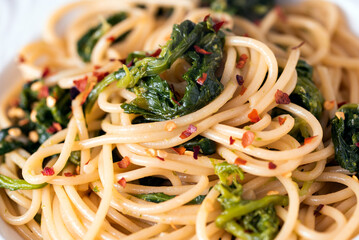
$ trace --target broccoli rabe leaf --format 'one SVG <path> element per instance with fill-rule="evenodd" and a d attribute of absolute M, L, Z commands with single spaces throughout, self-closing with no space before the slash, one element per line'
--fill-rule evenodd
<path fill-rule="evenodd" d="M 91 59 L 92 50 L 100 38 L 113 26 L 124 20 L 127 16 L 125 12 L 121 12 L 110 16 L 105 21 L 90 29 L 78 40 L 77 45 L 77 51 L 82 60 L 88 63 Z M 124 39 L 128 33 L 129 32 L 127 32 L 114 40 L 114 43 L 118 42 Z"/>
<path fill-rule="evenodd" d="M 210 155 L 215 153 L 216 151 L 216 143 L 213 141 L 207 138 L 203 137 L 199 135 L 192 139 L 178 146 L 182 146 L 186 148 L 186 150 L 190 151 L 194 151 L 194 147 L 197 146 L 199 146 L 200 150 L 200 154 L 201 153 L 205 155 Z"/>
<path fill-rule="evenodd" d="M 196 25 L 194 29 L 199 25 L 203 27 L 202 36 L 194 44 L 212 53 L 208 55 L 199 54 L 193 49 L 189 49 L 184 56 L 192 65 L 188 71 L 183 76 L 187 83 L 185 94 L 182 99 L 177 102 L 175 99 L 176 98 L 168 83 L 157 75 L 149 78 L 145 78 L 134 88 L 134 92 L 137 94 L 137 98 L 129 104 L 123 104 L 122 107 L 126 113 L 142 114 L 147 120 L 158 121 L 171 119 L 188 114 L 201 108 L 207 104 L 220 94 L 223 88 L 222 84 L 218 80 L 214 73 L 221 63 L 223 52 L 223 38 L 220 33 L 217 34 L 208 28 L 204 21 Z M 202 86 L 195 81 L 204 75 L 206 75 L 206 79 Z"/>
<path fill-rule="evenodd" d="M 8 131 L 12 128 L 19 128 L 24 135 L 28 135 L 30 131 L 35 129 L 36 125 L 34 123 L 30 122 L 26 124 L 21 126 L 19 125 L 15 125 L 11 127 L 3 129 L 0 130 L 0 156 L 19 148 L 23 148 L 29 152 L 32 153 L 40 146 L 38 145 L 40 144 L 31 142 L 30 140 L 26 138 L 22 138 L 18 140 L 15 138 L 10 137 Z"/>
<path fill-rule="evenodd" d="M 31 184 L 21 179 L 14 179 L 0 174 L 0 188 L 3 188 L 8 189 L 12 191 L 17 190 L 30 190 L 42 188 L 46 186 L 47 184 L 48 183 L 40 184 Z"/>
<path fill-rule="evenodd" d="M 202 6 L 209 6 L 215 11 L 223 11 L 242 17 L 246 18 L 252 21 L 259 20 L 265 16 L 275 5 L 275 0 L 201 0 Z"/>
<path fill-rule="evenodd" d="M 242 199 L 242 186 L 238 181 L 238 179 L 243 179 L 243 173 L 237 165 L 234 165 L 225 162 L 215 165 L 215 173 L 220 177 L 220 182 L 214 187 L 221 193 L 217 200 L 220 202 L 223 210 L 221 214 L 217 217 L 216 222 L 217 226 L 224 229 L 236 237 L 247 240 L 256 239 L 265 239 L 267 240 L 274 239 L 279 229 L 279 220 L 274 209 L 274 205 L 282 205 L 284 206 L 288 204 L 288 198 L 285 196 L 276 195 L 266 196 L 261 199 L 255 200 L 246 200 Z"/>
<path fill-rule="evenodd" d="M 48 131 L 49 127 L 53 125 L 53 123 L 59 123 L 63 129 L 66 127 L 69 121 L 69 117 L 72 112 L 71 109 L 71 101 L 69 91 L 61 88 L 58 86 L 48 87 L 49 96 L 53 97 L 57 100 L 54 106 L 50 107 L 46 105 L 46 97 L 42 98 L 39 98 L 39 90 L 32 90 L 31 86 L 36 83 L 41 82 L 41 80 L 37 79 L 24 84 L 20 96 L 19 106 L 26 114 L 25 119 L 27 123 L 21 125 L 15 122 L 12 127 L 0 130 L 0 156 L 6 153 L 22 147 L 30 153 L 35 152 L 41 144 L 47 140 L 52 134 L 52 133 Z M 22 135 L 19 137 L 13 137 L 9 136 L 8 131 L 12 128 L 20 128 Z M 33 142 L 27 137 L 31 131 L 37 131 L 39 138 L 38 142 Z M 34 123 L 30 118 L 31 111 L 36 111 L 36 120 Z"/>
<path fill-rule="evenodd" d="M 201 22 L 197 24 L 187 20 L 178 25 L 174 25 L 170 40 L 162 48 L 161 54 L 156 58 L 151 56 L 143 58 L 137 56 L 138 61 L 134 61 L 134 65 L 128 68 L 125 66 L 116 72 L 109 75 L 93 89 L 88 98 L 86 105 L 86 111 L 89 112 L 98 96 L 99 93 L 108 85 L 118 79 L 118 86 L 130 88 L 130 90 L 136 93 L 137 97 L 132 103 L 122 105 L 126 113 L 130 113 L 141 114 L 146 120 L 157 121 L 170 119 L 190 113 L 204 106 L 214 99 L 223 90 L 223 86 L 215 76 L 215 72 L 221 63 L 223 55 L 224 35 L 220 30 L 217 34 L 214 30 L 212 21 L 209 19 L 205 22 Z M 185 58 L 192 66 L 182 77 L 187 83 L 185 94 L 181 100 L 176 99 L 174 94 L 166 81 L 161 79 L 160 74 L 169 68 L 177 58 Z M 194 44 L 212 53 L 207 55 L 200 54 L 195 51 Z M 196 80 L 203 76 L 203 74 L 207 74 L 206 79 L 202 86 L 196 83 Z M 129 57 L 136 60 L 131 54 Z"/>
<path fill-rule="evenodd" d="M 312 79 L 313 72 L 313 68 L 303 60 L 299 60 L 297 64 L 296 69 L 298 77 L 296 86 L 292 93 L 289 95 L 291 102 L 292 102 L 304 108 L 309 111 L 318 119 L 320 118 L 323 110 L 324 99 L 319 89 L 317 88 Z M 275 107 L 272 111 L 271 116 L 275 117 L 282 114 L 289 114 L 293 116 L 295 123 L 292 129 L 288 134 L 295 138 L 298 142 L 302 143 L 306 137 L 310 137 L 306 121 L 298 117 L 294 116 L 288 112 L 284 110 Z"/>
<path fill-rule="evenodd" d="M 336 161 L 340 164 L 340 166 L 352 172 L 359 172 L 359 145 L 358 147 L 359 139 L 359 104 L 345 104 L 338 109 L 339 112 L 344 112 L 345 118 L 341 118 L 335 117 L 331 120 L 332 128 L 332 140 L 334 145 L 335 153 L 335 157 Z"/>
<path fill-rule="evenodd" d="M 296 67 L 298 78 L 296 86 L 292 93 L 290 95 L 290 101 L 310 111 L 318 120 L 320 118 L 322 113 L 323 109 L 324 98 L 319 89 L 317 88 L 312 79 L 313 68 L 303 60 L 299 60 Z"/>
<path fill-rule="evenodd" d="M 288 134 L 293 137 L 300 143 L 304 142 L 304 139 L 310 137 L 310 134 L 308 128 L 309 127 L 306 121 L 303 119 L 293 115 L 289 112 L 279 108 L 274 108 L 271 113 L 271 117 L 273 118 L 280 115 L 284 114 L 288 114 L 293 116 L 294 120 L 295 120 L 294 125 L 290 132 Z"/>
<path fill-rule="evenodd" d="M 148 194 L 137 194 L 135 195 L 136 197 L 149 202 L 160 203 L 171 199 L 177 196 L 173 195 L 168 195 L 164 193 L 150 193 Z M 205 197 L 205 195 L 199 195 L 194 199 L 187 203 L 187 204 L 191 205 L 192 204 L 201 204 Z"/>

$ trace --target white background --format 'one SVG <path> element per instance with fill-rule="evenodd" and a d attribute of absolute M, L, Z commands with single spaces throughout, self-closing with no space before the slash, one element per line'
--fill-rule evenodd
<path fill-rule="evenodd" d="M 8 86 L 16 79 L 16 72 L 15 61 L 18 51 L 26 44 L 41 37 L 41 32 L 44 26 L 45 21 L 52 12 L 60 6 L 72 0 L 0 0 L 0 97 L 6 91 Z M 354 32 L 359 36 L 359 15 L 359 0 L 331 0 L 332 2 L 336 2 L 346 14 Z M 0 219 L 0 240 L 6 239 L 17 240 L 21 240 L 21 238 Z M 277 2 L 282 3 L 295 2 L 296 0 L 280 0 Z M 359 236 L 355 239 L 359 240 Z"/>

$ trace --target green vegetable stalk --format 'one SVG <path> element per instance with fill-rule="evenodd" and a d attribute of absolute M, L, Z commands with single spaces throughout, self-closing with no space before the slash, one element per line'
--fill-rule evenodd
<path fill-rule="evenodd" d="M 46 186 L 47 184 L 48 183 L 40 184 L 31 184 L 25 181 L 26 180 L 17 179 L 13 179 L 11 178 L 0 174 L 0 188 L 4 188 L 8 189 L 12 191 L 17 190 L 30 190 L 42 188 Z"/>
<path fill-rule="evenodd" d="M 222 213 L 216 218 L 216 225 L 221 228 L 223 228 L 228 232 L 241 239 L 248 240 L 266 239 L 267 240 L 274 239 L 279 229 L 279 220 L 274 209 L 274 205 L 280 205 L 284 206 L 288 205 L 288 199 L 286 196 L 276 195 L 266 196 L 261 199 L 255 200 L 246 200 L 242 199 L 242 186 L 238 181 L 238 179 L 243 179 L 243 173 L 237 165 L 233 165 L 225 162 L 215 165 L 215 173 L 220 177 L 220 182 L 214 187 L 221 193 L 218 199 L 223 209 Z"/>
<path fill-rule="evenodd" d="M 173 195 L 169 195 L 162 193 L 151 193 L 147 194 L 137 194 L 135 195 L 136 197 L 149 202 L 159 203 L 164 202 L 173 198 L 177 196 Z M 204 195 L 199 195 L 194 199 L 187 203 L 190 205 L 197 204 L 201 204 L 206 196 Z"/>
<path fill-rule="evenodd" d="M 331 120 L 332 130 L 332 140 L 334 145 L 335 153 L 335 158 L 339 165 L 344 168 L 352 172 L 359 173 L 359 104 L 346 104 L 341 106 L 338 111 L 344 113 L 344 119 L 342 118 L 335 117 Z"/>

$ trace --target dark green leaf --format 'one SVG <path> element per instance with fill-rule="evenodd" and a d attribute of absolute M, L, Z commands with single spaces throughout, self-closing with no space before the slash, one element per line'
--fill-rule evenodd
<path fill-rule="evenodd" d="M 193 147 L 198 146 L 200 147 L 200 152 L 205 155 L 210 155 L 215 153 L 216 151 L 216 143 L 213 141 L 207 138 L 200 136 L 196 136 L 196 137 L 178 146 L 182 146 L 186 148 L 186 150 L 193 151 Z"/>
<path fill-rule="evenodd" d="M 331 120 L 332 128 L 332 140 L 334 145 L 335 153 L 335 157 L 336 161 L 340 164 L 340 166 L 352 172 L 359 172 L 359 149 L 358 145 L 359 139 L 359 104 L 346 104 L 339 108 L 338 112 L 343 112 L 345 116 L 345 119 L 335 117 Z"/>
<path fill-rule="evenodd" d="M 212 9 L 216 11 L 224 11 L 242 17 L 246 18 L 252 21 L 258 20 L 262 18 L 273 8 L 275 4 L 275 0 L 201 0 L 202 5 L 207 6 L 211 6 Z"/>
<path fill-rule="evenodd" d="M 319 90 L 314 83 L 312 79 L 312 71 L 313 73 L 312 67 L 303 60 L 299 60 L 297 64 L 296 71 L 297 69 L 298 78 L 296 86 L 294 90 L 290 95 L 290 101 L 300 106 L 301 106 L 309 111 L 318 119 L 320 119 L 323 109 L 324 98 Z"/>
<path fill-rule="evenodd" d="M 106 22 L 98 24 L 98 25 L 92 28 L 81 37 L 77 43 L 77 51 L 79 55 L 85 62 L 89 62 L 91 59 L 92 50 L 100 38 L 109 30 L 110 26 L 113 26 L 126 19 L 128 15 L 124 12 L 120 12 L 110 16 L 106 19 Z M 128 33 L 129 32 L 127 32 L 116 39 L 115 39 L 114 43 L 118 42 L 124 39 Z"/>

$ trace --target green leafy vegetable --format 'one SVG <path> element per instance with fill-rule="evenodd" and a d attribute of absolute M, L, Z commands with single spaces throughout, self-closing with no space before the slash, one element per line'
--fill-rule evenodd
<path fill-rule="evenodd" d="M 76 165 L 80 165 L 81 157 L 81 152 L 79 151 L 74 151 L 72 152 L 71 153 L 69 159 L 70 162 Z"/>
<path fill-rule="evenodd" d="M 29 139 L 25 138 L 18 139 L 10 137 L 8 131 L 12 128 L 19 128 L 23 134 L 27 135 L 32 130 L 36 127 L 33 123 L 30 122 L 26 124 L 21 126 L 19 125 L 15 125 L 11 127 L 3 129 L 0 130 L 0 156 L 12 151 L 18 148 L 23 148 L 29 152 L 33 154 L 35 148 L 36 149 L 40 146 L 38 145 L 40 144 L 31 142 Z"/>
<path fill-rule="evenodd" d="M 116 72 L 109 75 L 93 89 L 88 98 L 86 105 L 86 111 L 89 111 L 97 98 L 99 93 L 108 85 L 118 79 L 118 86 L 131 88 L 132 91 L 136 93 L 137 98 L 129 104 L 123 104 L 122 107 L 126 113 L 133 113 L 142 115 L 146 120 L 155 121 L 167 120 L 193 112 L 204 106 L 214 99 L 223 90 L 223 86 L 218 80 L 215 73 L 221 62 L 223 57 L 224 34 L 220 31 L 217 34 L 212 27 L 212 22 L 210 19 L 205 22 L 201 22 L 197 24 L 187 20 L 179 25 L 174 25 L 170 40 L 162 48 L 161 54 L 158 58 L 152 57 L 143 57 L 130 55 L 126 62 L 129 62 L 131 58 L 135 60 L 134 65 L 128 68 L 125 66 Z M 177 101 L 174 93 L 166 81 L 161 79 L 159 74 L 170 68 L 174 61 L 181 57 L 193 65 L 182 77 L 187 82 L 186 91 L 182 99 Z M 205 50 L 212 53 L 208 55 L 197 53 L 194 48 L 194 44 Z M 207 74 L 206 78 L 202 86 L 195 81 L 203 76 L 203 74 Z"/>
<path fill-rule="evenodd" d="M 308 125 L 306 121 L 301 118 L 294 116 L 290 113 L 282 109 L 278 108 L 274 108 L 271 113 L 271 116 L 274 117 L 284 114 L 288 114 L 292 116 L 294 118 L 295 122 L 293 127 L 289 133 L 288 134 L 293 137 L 299 142 L 301 143 L 304 142 L 304 139 L 310 137 L 310 134 L 308 129 Z"/>
<path fill-rule="evenodd" d="M 338 111 L 344 113 L 345 119 L 341 118 L 335 117 L 331 120 L 332 128 L 332 140 L 334 145 L 335 153 L 335 157 L 336 161 L 340 164 L 340 166 L 352 172 L 359 172 L 359 113 L 359 104 L 346 104 L 341 106 Z"/>
<path fill-rule="evenodd" d="M 196 136 L 196 137 L 178 146 L 182 146 L 186 148 L 186 150 L 191 151 L 195 151 L 192 149 L 196 146 L 199 146 L 200 148 L 200 152 L 205 155 L 210 155 L 215 153 L 216 151 L 216 143 L 213 141 L 207 138 L 200 136 Z"/>
<path fill-rule="evenodd" d="M 296 69 L 298 76 L 296 87 L 290 95 L 290 101 L 306 109 L 312 113 L 319 120 L 322 114 L 324 99 L 319 89 L 317 88 L 312 79 L 313 72 L 313 68 L 303 60 L 299 60 L 297 64 Z M 270 116 L 275 117 L 282 114 L 288 114 L 292 115 L 295 120 L 295 124 L 289 134 L 293 137 L 299 142 L 303 142 L 305 138 L 310 137 L 307 123 L 302 119 L 293 115 L 286 111 L 282 110 L 278 108 L 274 108 Z"/>
<path fill-rule="evenodd" d="M 0 155 L 2 155 L 12 151 L 18 148 L 23 148 L 31 153 L 35 152 L 41 144 L 47 140 L 53 133 L 49 129 L 54 123 L 58 123 L 63 128 L 67 126 L 71 112 L 71 101 L 69 91 L 63 89 L 58 86 L 48 87 L 44 86 L 47 90 L 49 95 L 57 100 L 54 106 L 50 107 L 46 105 L 46 97 L 39 97 L 39 92 L 42 90 L 32 90 L 31 87 L 34 84 L 42 83 L 42 80 L 35 80 L 24 84 L 20 96 L 19 107 L 24 111 L 26 115 L 24 119 L 28 123 L 20 124 L 18 122 L 14 122 L 13 126 L 0 130 Z M 18 137 L 10 137 L 8 131 L 12 128 L 20 128 L 22 135 Z M 37 131 L 39 138 L 38 142 L 33 142 L 27 137 L 31 131 Z M 36 111 L 36 122 L 31 121 L 30 115 L 32 111 Z"/>
<path fill-rule="evenodd" d="M 274 239 L 279 229 L 279 220 L 274 209 L 274 205 L 282 205 L 284 206 L 288 204 L 288 198 L 285 196 L 276 195 L 266 196 L 261 199 L 255 200 L 243 200 L 241 196 L 242 194 L 242 186 L 238 181 L 238 179 L 243 179 L 243 173 L 238 166 L 224 162 L 219 164 L 215 165 L 215 173 L 220 177 L 220 182 L 214 187 L 221 193 L 218 199 L 223 209 L 222 213 L 217 217 L 216 222 L 217 226 L 224 229 L 236 237 L 247 240 L 256 239 L 265 239 L 267 240 Z"/>
<path fill-rule="evenodd" d="M 246 18 L 252 21 L 258 20 L 262 18 L 273 8 L 275 4 L 275 0 L 201 0 L 202 5 L 207 6 L 211 6 L 212 9 L 216 11 L 223 11 L 239 16 Z"/>
<path fill-rule="evenodd" d="M 296 86 L 294 90 L 290 95 L 290 101 L 300 106 L 301 106 L 309 111 L 318 119 L 320 118 L 323 110 L 324 99 L 321 93 L 314 83 L 312 79 L 313 68 L 303 60 L 299 60 L 296 67 L 298 78 Z"/>
<path fill-rule="evenodd" d="M 171 199 L 177 196 L 173 195 L 169 195 L 162 193 L 151 193 L 147 194 L 137 194 L 135 195 L 136 197 L 149 202 L 160 203 Z M 187 203 L 190 204 L 201 204 L 205 197 L 205 195 L 199 195 L 194 199 Z"/>
<path fill-rule="evenodd" d="M 104 21 L 91 29 L 83 35 L 77 43 L 77 51 L 82 60 L 88 63 L 91 59 L 92 50 L 100 38 L 107 32 L 108 32 L 111 27 L 119 23 L 127 18 L 127 16 L 125 12 L 121 12 L 110 16 Z M 114 43 L 121 41 L 127 36 L 128 32 L 127 32 L 114 40 Z"/>
<path fill-rule="evenodd" d="M 31 184 L 25 181 L 26 180 L 17 179 L 13 179 L 11 178 L 0 174 L 0 188 L 4 188 L 8 189 L 12 191 L 17 190 L 30 190 L 42 188 L 46 186 L 47 184 L 48 183 L 40 184 Z"/>

